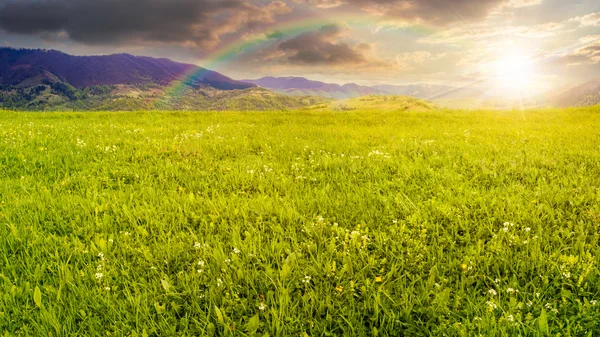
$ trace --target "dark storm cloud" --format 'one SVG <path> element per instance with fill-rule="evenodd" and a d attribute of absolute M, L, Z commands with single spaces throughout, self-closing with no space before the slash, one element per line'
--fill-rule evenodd
<path fill-rule="evenodd" d="M 357 64 L 363 64 L 367 63 L 367 59 L 363 53 L 364 50 L 369 50 L 369 45 L 361 44 L 353 46 L 340 42 L 336 41 L 343 34 L 343 29 L 337 25 L 328 25 L 315 32 L 304 33 L 280 43 L 277 47 L 278 51 L 282 51 L 287 55 L 287 60 L 291 63 L 295 64 L 316 65 L 334 65 Z"/>
<path fill-rule="evenodd" d="M 297 2 L 309 3 L 321 7 L 337 7 L 343 5 L 353 6 L 370 12 L 390 18 L 394 18 L 408 20 L 416 20 L 439 25 L 444 25 L 455 22 L 465 22 L 483 18 L 494 9 L 504 5 L 509 6 L 513 5 L 520 6 L 528 4 L 526 0 L 294 0 Z"/>
<path fill-rule="evenodd" d="M 266 5 L 255 5 L 246 0 L 32 0 L 0 1 L 0 29 L 10 33 L 29 34 L 43 34 L 64 32 L 74 41 L 90 44 L 110 44 L 126 41 L 179 43 L 193 47 L 199 47 L 217 44 L 221 35 L 245 30 L 273 21 L 275 16 L 288 12 L 289 8 L 282 1 L 274 1 Z"/>

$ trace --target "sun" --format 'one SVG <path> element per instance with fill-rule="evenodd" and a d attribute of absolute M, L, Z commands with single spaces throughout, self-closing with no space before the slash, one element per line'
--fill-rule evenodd
<path fill-rule="evenodd" d="M 493 63 L 492 67 L 494 79 L 498 88 L 507 93 L 524 93 L 531 92 L 534 86 L 535 70 L 534 61 L 531 56 L 522 50 L 515 48 L 511 48 L 507 53 Z"/>

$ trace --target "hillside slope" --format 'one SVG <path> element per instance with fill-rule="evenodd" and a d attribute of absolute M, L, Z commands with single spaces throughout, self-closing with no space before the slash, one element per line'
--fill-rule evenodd
<path fill-rule="evenodd" d="M 597 78 L 570 89 L 552 98 L 552 103 L 558 107 L 581 106 L 591 106 L 600 104 L 600 78 Z"/>
<path fill-rule="evenodd" d="M 38 85 L 31 87 L 13 87 L 0 91 L 0 108 L 15 110 L 40 111 L 121 111 L 144 110 L 184 110 L 188 111 L 211 110 L 221 111 L 226 110 L 248 111 L 253 110 L 272 110 L 276 111 L 303 108 L 328 102 L 324 99 L 317 97 L 293 97 L 272 92 L 262 88 L 253 88 L 234 90 L 220 90 L 209 87 L 196 88 L 189 86 L 184 86 L 175 94 L 163 87 L 156 85 L 135 86 L 131 85 L 96 86 L 79 89 L 60 82 L 50 84 Z"/>
<path fill-rule="evenodd" d="M 0 48 L 0 85 L 19 85 L 23 82 L 46 73 L 52 74 L 62 81 L 78 88 L 101 85 L 139 85 L 154 83 L 165 86 L 178 79 L 185 79 L 189 84 L 194 86 L 207 85 L 217 89 L 226 90 L 253 88 L 254 85 L 237 81 L 219 73 L 188 64 L 179 63 L 166 59 L 158 59 L 147 57 L 140 57 L 127 54 L 120 54 L 101 56 L 74 56 L 53 50 Z"/>

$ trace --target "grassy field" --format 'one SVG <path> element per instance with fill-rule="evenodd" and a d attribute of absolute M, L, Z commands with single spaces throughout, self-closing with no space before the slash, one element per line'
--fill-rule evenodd
<path fill-rule="evenodd" d="M 348 112 L 311 111 L 266 113 L 0 113 L 0 335 L 5 336 L 473 336 L 597 336 L 600 332 L 600 247 L 600 108 L 501 112 L 416 111 L 377 112 L 360 109 Z"/>

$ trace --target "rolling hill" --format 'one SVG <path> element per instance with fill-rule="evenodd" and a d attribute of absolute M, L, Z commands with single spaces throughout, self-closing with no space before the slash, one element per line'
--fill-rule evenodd
<path fill-rule="evenodd" d="M 417 84 L 413 85 L 381 85 L 373 86 L 373 88 L 385 92 L 389 94 L 398 95 L 404 95 L 427 99 L 438 95 L 442 95 L 445 93 L 450 92 L 456 89 L 456 88 L 450 86 L 436 85 L 426 85 Z"/>
<path fill-rule="evenodd" d="M 230 90 L 221 90 L 206 86 L 199 88 L 183 86 L 175 93 L 164 87 L 153 85 L 136 86 L 128 85 L 93 86 L 82 89 L 78 89 L 58 81 L 49 85 L 38 85 L 31 87 L 14 87 L 0 91 L 0 109 L 35 111 L 122 111 L 149 110 L 222 111 L 227 110 L 246 111 L 273 110 L 277 111 L 304 108 L 319 104 L 328 103 L 326 99 L 318 97 L 293 97 L 272 92 L 263 88 L 253 88 Z"/>
<path fill-rule="evenodd" d="M 558 107 L 581 106 L 591 106 L 600 104 L 600 78 L 596 78 L 582 84 L 569 89 L 551 98 L 552 103 Z"/>
<path fill-rule="evenodd" d="M 424 112 L 433 111 L 440 108 L 435 103 L 409 96 L 397 95 L 368 95 L 366 96 L 359 97 L 343 100 L 337 100 L 330 103 L 328 105 L 324 104 L 319 106 L 326 110 L 337 111 L 380 112 Z"/>

